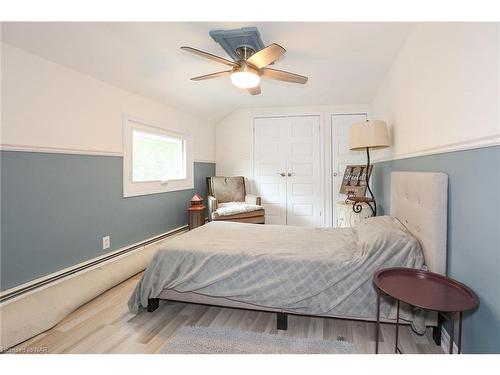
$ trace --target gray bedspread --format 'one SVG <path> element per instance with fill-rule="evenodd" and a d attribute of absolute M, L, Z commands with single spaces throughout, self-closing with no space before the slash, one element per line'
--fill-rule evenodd
<path fill-rule="evenodd" d="M 385 216 L 364 220 L 354 228 L 313 228 L 221 222 L 212 222 L 162 244 L 157 251 L 129 300 L 129 310 L 136 314 L 140 307 L 147 307 L 148 299 L 157 297 L 163 289 L 173 289 L 180 292 L 190 291 L 269 307 L 282 308 L 293 312 L 318 315 L 325 314 L 371 318 L 375 317 L 376 295 L 372 282 L 373 273 L 379 269 L 398 266 L 420 269 L 424 267 L 424 259 L 419 243 L 397 219 Z M 383 301 L 381 316 L 394 317 L 393 305 L 387 301 Z M 411 319 L 410 311 L 405 311 L 401 317 Z"/>

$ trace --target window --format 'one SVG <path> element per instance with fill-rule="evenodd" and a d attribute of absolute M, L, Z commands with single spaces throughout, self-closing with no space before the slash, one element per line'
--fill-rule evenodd
<path fill-rule="evenodd" d="M 135 120 L 125 116 L 124 121 L 124 196 L 129 196 L 149 194 L 194 188 L 192 175 L 193 165 L 189 157 L 189 136 L 147 124 L 141 121 Z"/>
<path fill-rule="evenodd" d="M 185 140 L 178 138 L 165 136 L 157 134 L 134 129 L 132 132 L 132 171 L 133 175 L 132 182 L 160 181 L 177 180 L 186 178 L 185 152 Z"/>

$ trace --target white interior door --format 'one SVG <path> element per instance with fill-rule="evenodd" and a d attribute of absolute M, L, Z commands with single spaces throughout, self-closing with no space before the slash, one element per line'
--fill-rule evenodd
<path fill-rule="evenodd" d="M 322 197 L 320 171 L 320 140 L 319 133 L 320 127 L 319 116 L 305 116 L 301 117 L 294 117 L 288 118 L 288 126 L 284 128 L 287 132 L 283 139 L 286 143 L 287 159 L 287 225 L 306 226 L 320 226 L 321 222 L 321 207 Z"/>
<path fill-rule="evenodd" d="M 265 221 L 269 224 L 277 224 L 286 225 L 286 220 L 286 145 L 283 141 L 283 135 L 285 132 L 286 122 L 284 118 L 259 118 L 254 120 L 254 174 L 256 194 L 260 196 L 266 213 Z"/>
<path fill-rule="evenodd" d="M 335 212 L 335 202 L 341 200 L 345 200 L 346 196 L 339 193 L 346 166 L 354 164 L 366 164 L 366 154 L 362 151 L 353 151 L 349 149 L 350 133 L 351 124 L 362 122 L 367 120 L 367 114 L 346 114 L 344 115 L 332 115 L 331 119 L 332 149 L 332 162 L 333 184 L 333 212 Z"/>
<path fill-rule="evenodd" d="M 322 199 L 320 169 L 320 151 L 319 116 L 299 116 L 293 117 L 257 118 L 254 122 L 254 172 L 256 192 L 262 199 L 262 203 L 266 211 L 266 223 L 272 224 L 310 226 L 319 226 L 321 222 L 321 205 Z"/>

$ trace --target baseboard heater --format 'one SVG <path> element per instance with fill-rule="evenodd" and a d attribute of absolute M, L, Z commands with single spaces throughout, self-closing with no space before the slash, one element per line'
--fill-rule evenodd
<path fill-rule="evenodd" d="M 92 267 L 140 248 L 154 243 L 180 233 L 187 230 L 188 226 L 186 225 L 163 234 L 133 245 L 97 259 L 81 265 L 80 266 L 76 266 L 68 270 L 49 277 L 44 278 L 36 282 L 31 283 L 25 287 L 17 289 L 5 294 L 0 294 L 0 303 L 21 295 L 38 288 L 81 271 Z"/>

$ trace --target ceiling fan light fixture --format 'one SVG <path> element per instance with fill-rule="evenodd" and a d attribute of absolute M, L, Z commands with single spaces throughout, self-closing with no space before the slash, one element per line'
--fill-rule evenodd
<path fill-rule="evenodd" d="M 260 82 L 260 78 L 258 74 L 248 71 L 235 71 L 231 73 L 231 80 L 233 85 L 240 88 L 246 89 L 250 88 L 254 88 L 258 86 Z"/>
<path fill-rule="evenodd" d="M 269 68 L 268 65 L 272 64 L 278 60 L 286 51 L 283 47 L 275 43 L 262 48 L 258 46 L 254 49 L 252 46 L 245 43 L 237 45 L 235 51 L 232 44 L 225 46 L 214 35 L 221 35 L 220 31 L 209 32 L 213 38 L 222 45 L 229 55 L 233 57 L 234 61 L 229 60 L 188 46 L 182 46 L 181 49 L 208 59 L 231 67 L 233 69 L 203 75 L 191 78 L 192 81 L 199 81 L 221 77 L 225 77 L 230 76 L 233 85 L 239 88 L 244 89 L 251 95 L 261 95 L 260 79 L 263 78 L 300 84 L 304 84 L 308 81 L 308 77 L 281 70 Z M 232 33 L 234 30 L 229 30 L 228 34 Z M 255 33 L 259 37 L 258 32 Z M 222 34 L 225 35 L 223 30 Z M 242 30 L 236 30 L 238 32 Z"/>

